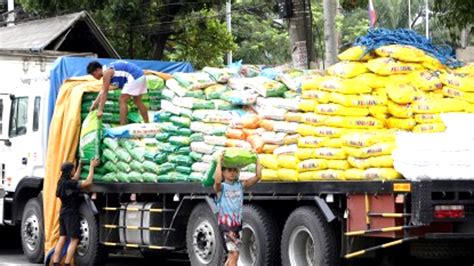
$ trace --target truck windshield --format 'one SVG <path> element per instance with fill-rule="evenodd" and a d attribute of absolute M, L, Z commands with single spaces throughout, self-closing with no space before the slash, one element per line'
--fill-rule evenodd
<path fill-rule="evenodd" d="M 10 119 L 10 125 L 9 136 L 12 137 L 18 136 L 26 134 L 27 129 L 28 109 L 28 97 L 18 97 L 20 98 L 15 98 L 12 104 L 12 113 Z"/>

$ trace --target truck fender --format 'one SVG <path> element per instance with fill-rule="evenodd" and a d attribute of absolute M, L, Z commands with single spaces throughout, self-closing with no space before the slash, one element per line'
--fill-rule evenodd
<path fill-rule="evenodd" d="M 328 223 L 329 223 L 336 219 L 336 217 L 331 209 L 326 202 L 321 197 L 317 196 L 314 197 L 314 198 L 320 210 L 321 210 L 325 217 Z"/>
<path fill-rule="evenodd" d="M 16 221 L 21 220 L 24 207 L 29 199 L 33 198 L 38 196 L 42 190 L 43 184 L 43 178 L 37 177 L 24 177 L 19 183 L 16 188 L 13 198 L 13 220 L 12 222 Z M 42 198 L 40 200 L 42 203 Z"/>

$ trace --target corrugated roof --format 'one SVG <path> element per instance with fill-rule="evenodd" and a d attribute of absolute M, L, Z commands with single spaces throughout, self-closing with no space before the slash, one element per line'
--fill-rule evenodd
<path fill-rule="evenodd" d="M 50 44 L 61 36 L 63 35 L 67 35 L 70 29 L 79 21 L 84 20 L 94 35 L 111 57 L 116 58 L 120 58 L 118 54 L 87 12 L 83 11 L 81 12 L 55 17 L 37 20 L 21 23 L 8 27 L 0 27 L 0 50 L 30 51 L 41 52 Z"/>

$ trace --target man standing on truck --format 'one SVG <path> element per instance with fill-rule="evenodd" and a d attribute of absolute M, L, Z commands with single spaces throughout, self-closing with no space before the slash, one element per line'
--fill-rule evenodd
<path fill-rule="evenodd" d="M 261 179 L 261 168 L 257 158 L 256 167 L 256 175 L 249 179 L 240 181 L 239 178 L 240 169 L 234 168 L 228 168 L 222 167 L 224 152 L 220 152 L 216 154 L 217 160 L 217 165 L 214 177 L 214 188 L 217 194 L 218 216 L 217 217 L 219 228 L 223 235 L 225 243 L 225 248 L 227 252 L 227 260 L 224 266 L 237 266 L 240 246 L 242 245 L 241 239 L 242 222 L 241 224 L 243 203 L 244 190 L 256 184 Z"/>
<path fill-rule="evenodd" d="M 127 124 L 128 104 L 128 100 L 132 98 L 146 124 L 149 122 L 147 108 L 143 103 L 141 97 L 147 92 L 146 83 L 146 78 L 142 69 L 136 65 L 125 61 L 120 60 L 110 63 L 109 65 L 103 66 L 97 61 L 90 62 L 87 67 L 87 73 L 99 80 L 102 78 L 103 82 L 102 88 L 98 96 L 92 105 L 90 111 L 98 108 L 97 117 L 102 117 L 103 112 L 107 97 L 108 90 L 110 89 L 110 85 L 116 86 L 122 90 L 119 102 L 120 106 L 120 124 L 123 125 Z"/>

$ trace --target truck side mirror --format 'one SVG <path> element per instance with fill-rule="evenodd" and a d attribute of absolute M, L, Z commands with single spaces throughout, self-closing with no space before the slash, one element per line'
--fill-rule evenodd
<path fill-rule="evenodd" d="M 1 141 L 3 141 L 5 145 L 5 146 L 10 147 L 12 144 L 10 140 L 6 139 L 4 139 L 0 140 Z"/>

